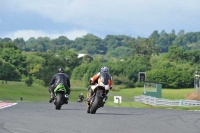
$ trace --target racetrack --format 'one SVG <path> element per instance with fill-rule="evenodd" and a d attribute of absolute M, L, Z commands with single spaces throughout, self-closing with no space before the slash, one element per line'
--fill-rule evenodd
<path fill-rule="evenodd" d="M 107 107 L 101 108 L 97 110 L 96 114 L 86 114 L 86 103 L 73 103 L 69 102 L 69 104 L 62 107 L 61 110 L 55 110 L 54 104 L 46 103 L 35 103 L 21 102 L 13 106 L 1 109 L 0 110 L 0 133 L 104 133 L 168 133 L 200 133 L 200 111 L 183 111 L 179 110 L 149 109 L 131 108 L 113 107 Z"/>

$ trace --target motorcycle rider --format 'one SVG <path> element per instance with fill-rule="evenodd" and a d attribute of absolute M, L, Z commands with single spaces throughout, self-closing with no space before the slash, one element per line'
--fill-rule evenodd
<path fill-rule="evenodd" d="M 58 85 L 59 83 L 63 83 L 64 86 L 66 90 L 66 94 L 67 94 L 69 95 L 71 90 L 70 89 L 70 80 L 68 75 L 64 73 L 64 68 L 59 68 L 57 71 L 57 72 L 52 78 L 50 82 L 49 93 L 50 91 L 50 98 L 49 102 L 51 103 L 54 99 L 54 90 Z M 68 103 L 68 99 L 67 98 L 65 102 L 66 104 Z"/>
<path fill-rule="evenodd" d="M 97 84 L 101 86 L 101 85 L 105 86 L 105 92 L 106 90 L 105 94 L 106 92 L 105 96 L 105 100 L 107 100 L 108 96 L 107 98 L 107 95 L 110 89 L 111 91 L 112 87 L 112 77 L 109 73 L 109 71 L 108 67 L 104 66 L 103 66 L 100 71 L 91 78 L 90 79 L 90 85 L 88 89 L 87 97 L 87 101 L 88 103 L 90 99 L 93 94 L 92 86 Z"/>
<path fill-rule="evenodd" d="M 80 101 L 83 101 L 84 97 L 82 92 L 78 97 L 79 100 L 80 98 Z"/>

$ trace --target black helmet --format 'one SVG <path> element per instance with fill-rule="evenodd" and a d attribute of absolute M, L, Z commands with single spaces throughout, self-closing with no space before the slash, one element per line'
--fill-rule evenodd
<path fill-rule="evenodd" d="M 64 68 L 59 68 L 58 71 L 58 73 L 64 73 Z"/>

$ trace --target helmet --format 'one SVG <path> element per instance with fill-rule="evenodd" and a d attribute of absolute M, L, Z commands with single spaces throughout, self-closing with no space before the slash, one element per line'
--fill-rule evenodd
<path fill-rule="evenodd" d="M 58 73 L 64 73 L 64 68 L 59 68 L 58 71 Z"/>
<path fill-rule="evenodd" d="M 103 72 L 108 72 L 109 71 L 108 67 L 104 66 L 103 66 L 100 71 Z"/>

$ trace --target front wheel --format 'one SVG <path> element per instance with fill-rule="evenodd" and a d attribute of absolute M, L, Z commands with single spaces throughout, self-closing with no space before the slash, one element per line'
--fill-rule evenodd
<path fill-rule="evenodd" d="M 90 111 L 90 107 L 87 108 L 87 113 L 92 113 Z"/>
<path fill-rule="evenodd" d="M 90 110 L 91 114 L 95 114 L 97 109 L 98 109 L 99 104 L 100 100 L 100 97 L 99 96 L 95 96 L 93 103 L 91 105 Z"/>

